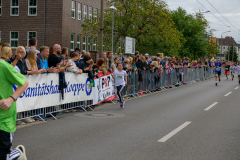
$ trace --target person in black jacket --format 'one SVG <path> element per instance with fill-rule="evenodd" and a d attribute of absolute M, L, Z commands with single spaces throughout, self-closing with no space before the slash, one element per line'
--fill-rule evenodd
<path fill-rule="evenodd" d="M 143 66 L 143 62 L 140 60 L 139 56 L 137 56 L 138 60 L 136 64 L 136 67 L 141 70 L 144 70 Z"/>

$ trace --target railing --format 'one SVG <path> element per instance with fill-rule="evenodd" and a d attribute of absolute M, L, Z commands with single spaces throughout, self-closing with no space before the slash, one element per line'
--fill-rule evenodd
<path fill-rule="evenodd" d="M 204 67 L 200 68 L 184 68 L 174 69 L 170 73 L 168 69 L 158 70 L 153 70 L 130 72 L 128 73 L 127 86 L 123 90 L 124 97 L 134 97 L 139 96 L 145 93 L 150 93 L 161 90 L 169 88 L 173 88 L 178 86 L 205 80 L 208 79 L 213 78 L 215 73 L 214 68 L 210 67 Z M 68 103 L 63 104 L 54 106 L 44 106 L 41 108 L 17 113 L 17 120 L 25 119 L 29 117 L 38 117 L 44 121 L 46 120 L 42 117 L 49 115 L 56 119 L 56 115 L 63 111 L 74 109 L 85 111 L 89 110 L 94 111 L 92 107 L 93 103 L 93 100 L 84 101 Z M 224 68 L 222 68 L 222 73 L 224 73 Z"/>

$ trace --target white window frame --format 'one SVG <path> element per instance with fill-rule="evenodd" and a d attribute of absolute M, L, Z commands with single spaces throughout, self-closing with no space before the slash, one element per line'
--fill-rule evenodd
<path fill-rule="evenodd" d="M 88 6 L 86 5 L 84 5 L 84 15 L 83 20 L 86 20 L 87 18 L 87 10 Z"/>
<path fill-rule="evenodd" d="M 81 35 L 77 35 L 77 49 L 78 47 L 81 51 L 80 47 L 81 49 Z"/>
<path fill-rule="evenodd" d="M 92 17 L 93 13 L 93 7 L 89 7 L 88 12 L 89 10 L 89 20 L 93 20 L 92 19 L 93 15 Z"/>
<path fill-rule="evenodd" d="M 29 39 L 30 41 L 29 34 L 31 32 L 35 32 L 36 34 L 35 38 L 37 39 L 37 31 L 28 31 L 27 36 L 27 46 L 29 46 Z"/>
<path fill-rule="evenodd" d="M 37 16 L 37 0 L 36 1 L 36 6 L 30 6 L 30 1 L 32 0 L 28 0 L 28 16 Z M 36 8 L 36 14 L 30 14 L 29 12 L 31 8 Z"/>
<path fill-rule="evenodd" d="M 88 37 L 88 44 L 87 42 L 88 51 L 91 51 L 92 47 L 92 43 L 91 45 L 92 41 L 92 38 L 90 37 Z M 90 41 L 90 42 L 89 43 L 89 41 Z"/>
<path fill-rule="evenodd" d="M 75 39 L 75 34 L 73 34 L 75 33 L 71 34 L 71 43 L 70 50 L 73 51 L 74 51 L 75 44 L 74 37 Z M 73 35 L 73 39 L 72 41 L 72 37 Z M 72 45 L 73 43 L 73 47 L 72 49 Z"/>
<path fill-rule="evenodd" d="M 78 3 L 78 20 L 81 20 L 82 18 L 82 3 Z"/>
<path fill-rule="evenodd" d="M 86 51 L 86 36 L 83 36 L 83 50 L 84 52 Z M 85 42 L 84 41 L 85 41 Z M 85 47 L 84 46 L 85 46 Z M 85 48 L 85 49 L 84 48 Z"/>
<path fill-rule="evenodd" d="M 97 41 L 96 39 L 93 39 L 93 50 L 97 50 L 97 45 L 96 47 Z"/>
<path fill-rule="evenodd" d="M 76 1 L 72 1 L 71 14 L 71 18 L 74 19 L 75 19 L 75 18 L 76 14 L 75 16 L 76 12 Z M 74 17 L 72 17 L 72 13 L 74 13 Z"/>
<path fill-rule="evenodd" d="M 94 10 L 94 16 L 93 16 L 96 22 L 97 21 L 98 21 L 97 17 L 98 13 L 98 9 L 96 7 Z"/>
<path fill-rule="evenodd" d="M 18 6 L 12 6 L 12 1 L 14 0 L 9 0 L 11 1 L 10 4 L 10 16 L 19 16 L 19 0 L 17 0 L 18 2 Z M 12 14 L 12 8 L 17 8 L 18 10 L 18 14 L 16 15 L 17 14 Z"/>
<path fill-rule="evenodd" d="M 12 47 L 12 45 L 11 41 L 17 41 L 17 47 L 19 43 L 18 44 L 19 40 L 19 31 L 14 31 L 10 31 L 10 46 L 13 48 L 18 48 L 16 47 Z M 15 38 L 12 39 L 11 37 L 11 33 L 13 32 L 17 32 L 18 34 L 18 38 L 17 39 Z"/>
<path fill-rule="evenodd" d="M 1 3 L 0 8 L 0 17 L 2 14 L 2 0 L 0 0 L 0 5 Z"/>

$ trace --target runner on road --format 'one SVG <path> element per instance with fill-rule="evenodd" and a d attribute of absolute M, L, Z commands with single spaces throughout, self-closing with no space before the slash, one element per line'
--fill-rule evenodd
<path fill-rule="evenodd" d="M 125 101 L 123 99 L 122 95 L 122 91 L 125 85 L 127 85 L 127 75 L 126 71 L 123 70 L 123 65 L 122 63 L 118 63 L 118 65 L 117 70 L 114 71 L 112 75 L 112 76 L 115 80 L 115 85 L 117 89 L 117 94 L 119 98 L 120 102 L 120 107 L 123 108 L 124 106 Z"/>
<path fill-rule="evenodd" d="M 233 62 L 230 64 L 230 68 L 232 80 L 232 82 L 234 78 L 234 74 L 235 66 Z"/>
<path fill-rule="evenodd" d="M 235 69 L 236 71 L 237 69 L 237 73 L 239 81 L 239 86 L 240 84 L 240 62 L 238 62 L 238 64 Z"/>
<path fill-rule="evenodd" d="M 25 148 L 21 145 L 17 146 L 17 148 L 13 150 L 11 150 L 13 137 L 13 134 L 16 130 L 16 121 L 17 115 L 16 102 L 15 102 L 18 97 L 24 92 L 28 85 L 28 82 L 24 76 L 20 73 L 10 64 L 0 59 L 0 69 L 1 67 L 0 76 L 0 129 L 0 160 L 26 160 Z M 18 87 L 14 93 L 13 92 L 12 84 L 14 84 L 18 86 Z"/>
<path fill-rule="evenodd" d="M 216 83 L 215 84 L 217 87 L 218 83 L 218 78 L 220 83 L 221 79 L 220 81 L 221 72 L 222 64 L 219 59 L 220 58 L 217 58 L 217 62 L 215 62 L 215 77 Z"/>
<path fill-rule="evenodd" d="M 225 66 L 225 72 L 226 78 L 228 81 L 228 77 L 230 68 L 229 61 L 226 61 Z"/>

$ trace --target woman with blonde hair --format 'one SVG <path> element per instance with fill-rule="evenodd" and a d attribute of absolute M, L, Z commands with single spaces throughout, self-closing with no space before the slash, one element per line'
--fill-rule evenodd
<path fill-rule="evenodd" d="M 2 48 L 0 54 L 0 59 L 1 59 L 9 63 L 11 63 L 10 59 L 12 56 L 12 51 L 11 47 L 6 46 Z"/>
<path fill-rule="evenodd" d="M 37 51 L 35 50 L 29 50 L 27 57 L 25 61 L 26 61 L 27 69 L 30 71 L 38 70 L 37 63 Z M 46 73 L 47 72 L 46 69 L 40 69 L 39 71 L 42 73 Z"/>
<path fill-rule="evenodd" d="M 37 75 L 41 73 L 39 70 L 35 70 L 29 71 L 27 67 L 26 62 L 24 58 L 26 54 L 26 51 L 24 47 L 23 46 L 19 46 L 16 51 L 16 57 L 14 61 L 13 60 L 12 65 L 15 66 L 13 67 L 18 66 L 18 69 L 19 67 L 21 73 L 25 75 L 28 74 L 37 74 Z"/>

